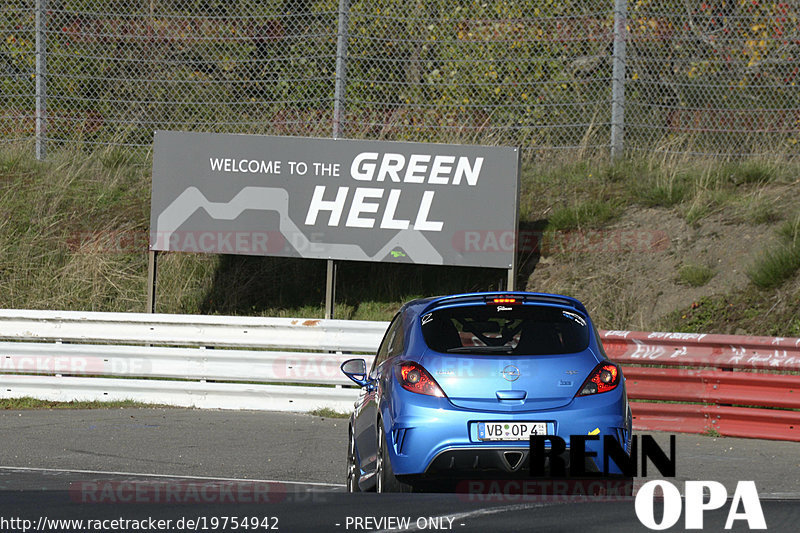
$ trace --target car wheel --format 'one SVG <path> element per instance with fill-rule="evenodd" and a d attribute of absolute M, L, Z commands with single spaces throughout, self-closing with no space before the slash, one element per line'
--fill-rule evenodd
<path fill-rule="evenodd" d="M 347 491 L 353 493 L 360 492 L 359 481 L 359 468 L 356 464 L 355 443 L 352 431 L 349 431 L 347 463 Z"/>
<path fill-rule="evenodd" d="M 376 458 L 376 492 L 380 493 L 389 492 L 412 492 L 412 486 L 401 481 L 394 475 L 390 459 L 382 422 L 378 421 L 378 427 L 377 438 L 378 442 Z"/>

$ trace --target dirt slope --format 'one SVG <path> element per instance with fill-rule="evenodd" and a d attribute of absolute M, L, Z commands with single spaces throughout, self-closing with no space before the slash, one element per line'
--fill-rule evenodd
<path fill-rule="evenodd" d="M 791 335 L 800 337 L 800 276 L 796 275 L 772 291 L 758 290 L 746 273 L 766 250 L 778 243 L 777 228 L 800 204 L 797 185 L 772 187 L 764 192 L 775 212 L 774 220 L 755 224 L 742 214 L 741 206 L 730 204 L 690 224 L 678 208 L 628 206 L 616 221 L 599 229 L 557 232 L 554 237 L 544 239 L 543 252 L 527 282 L 528 290 L 566 293 L 584 300 L 601 328 L 653 330 L 662 329 L 693 330 L 700 324 L 715 330 L 704 332 Z M 680 275 L 681 267 L 700 266 L 714 276 L 698 286 L 692 286 Z"/>

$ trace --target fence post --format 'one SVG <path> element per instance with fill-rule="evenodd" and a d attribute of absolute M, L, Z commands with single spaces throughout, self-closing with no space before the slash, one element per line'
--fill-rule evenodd
<path fill-rule="evenodd" d="M 627 24 L 627 0 L 615 0 L 614 10 L 613 53 L 612 62 L 613 66 L 612 79 L 611 136 L 610 143 L 612 159 L 619 156 L 624 152 L 625 93 Z"/>
<path fill-rule="evenodd" d="M 348 33 L 349 0 L 339 0 L 335 74 L 333 128 L 332 135 L 335 140 L 344 135 L 343 125 L 346 101 L 346 84 Z M 334 260 L 327 260 L 325 318 L 330 319 L 334 318 L 335 285 L 336 281 L 336 265 Z"/>
<path fill-rule="evenodd" d="M 345 111 L 346 97 L 347 53 L 348 41 L 349 37 L 348 32 L 349 4 L 349 0 L 339 0 L 337 42 L 335 72 L 334 102 L 333 123 L 333 139 L 343 136 L 343 120 Z"/>
<path fill-rule="evenodd" d="M 36 82 L 35 93 L 35 154 L 37 160 L 43 160 L 46 156 L 46 99 L 47 91 L 46 78 L 47 74 L 46 61 L 46 52 L 47 0 L 36 0 L 35 13 L 35 29 L 36 33 L 35 44 L 36 59 L 35 64 L 35 78 Z"/>

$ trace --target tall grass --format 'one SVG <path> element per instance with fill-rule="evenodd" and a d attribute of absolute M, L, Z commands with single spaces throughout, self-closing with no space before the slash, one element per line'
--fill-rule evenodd
<path fill-rule="evenodd" d="M 800 163 L 762 158 L 736 162 L 697 158 L 681 155 L 656 155 L 634 156 L 613 161 L 605 158 L 574 160 L 554 158 L 525 166 L 522 177 L 521 219 L 547 218 L 554 229 L 566 229 L 600 227 L 618 218 L 620 212 L 630 205 L 673 209 L 691 223 L 697 223 L 709 215 L 731 208 L 739 212 L 737 218 L 756 224 L 775 221 L 778 217 L 772 206 L 757 194 L 766 186 L 793 183 L 800 174 Z"/>
<path fill-rule="evenodd" d="M 609 200 L 589 200 L 581 202 L 577 202 L 567 206 L 558 208 L 549 216 L 549 229 L 556 230 L 568 230 L 598 227 L 620 217 L 624 207 L 622 202 L 615 199 Z"/>
<path fill-rule="evenodd" d="M 108 157 L 109 151 L 90 156 L 78 151 L 63 151 L 45 163 L 35 162 L 27 145 L 0 150 L 0 211 L 6 213 L 0 232 L 0 306 L 8 307 L 71 309 L 142 310 L 139 301 L 144 289 L 141 273 L 146 271 L 145 252 L 105 253 L 101 251 L 115 248 L 115 239 L 120 235 L 146 232 L 148 224 L 146 206 L 149 199 L 149 166 L 146 161 L 126 156 L 124 161 Z"/>

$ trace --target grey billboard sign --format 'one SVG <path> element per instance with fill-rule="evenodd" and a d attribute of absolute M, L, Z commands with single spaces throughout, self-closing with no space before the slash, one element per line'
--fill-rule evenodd
<path fill-rule="evenodd" d="M 155 133 L 151 212 L 150 250 L 285 256 L 289 257 L 511 268 L 513 262 L 517 219 L 519 151 L 515 148 L 327 139 L 159 131 Z"/>

